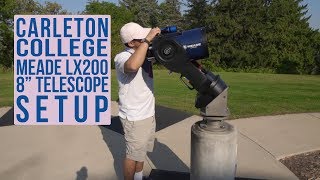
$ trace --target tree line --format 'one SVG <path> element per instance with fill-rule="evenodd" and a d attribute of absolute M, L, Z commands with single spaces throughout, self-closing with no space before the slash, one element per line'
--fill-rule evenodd
<path fill-rule="evenodd" d="M 145 27 L 163 27 L 171 25 L 176 25 L 179 29 L 184 30 L 199 27 L 205 27 L 209 46 L 210 57 L 202 61 L 203 65 L 212 70 L 283 73 L 300 74 L 320 74 L 320 34 L 319 30 L 311 29 L 308 23 L 310 16 L 307 16 L 308 9 L 308 5 L 303 3 L 303 0 L 189 0 L 165 0 L 160 3 L 156 0 L 120 0 L 118 5 L 113 3 L 95 0 L 89 0 L 86 5 L 84 11 L 76 14 L 106 14 L 111 15 L 112 31 L 112 58 L 124 48 L 119 37 L 119 29 L 126 23 L 132 21 L 136 22 Z M 64 10 L 60 4 L 53 2 L 47 2 L 41 4 L 34 0 L 0 0 L 0 65 L 6 68 L 10 68 L 13 63 L 13 18 L 14 14 L 72 14 Z M 180 7 L 185 7 L 183 13 Z"/>

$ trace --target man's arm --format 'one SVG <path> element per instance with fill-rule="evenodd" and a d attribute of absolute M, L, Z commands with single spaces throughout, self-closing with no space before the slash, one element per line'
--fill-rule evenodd
<path fill-rule="evenodd" d="M 142 43 L 135 51 L 125 63 L 124 65 L 124 69 L 125 73 L 130 72 L 135 72 L 139 70 L 139 69 L 142 65 L 146 57 L 146 55 L 149 45 L 146 43 Z M 149 33 L 146 37 L 146 38 L 150 43 L 154 38 L 155 36 L 161 32 L 162 31 L 158 28 L 152 28 Z"/>
<path fill-rule="evenodd" d="M 130 72 L 134 72 L 138 71 L 138 70 L 142 65 L 145 59 L 148 48 L 149 47 L 147 43 L 142 43 L 135 51 L 125 63 L 124 65 L 124 69 L 125 73 Z"/>

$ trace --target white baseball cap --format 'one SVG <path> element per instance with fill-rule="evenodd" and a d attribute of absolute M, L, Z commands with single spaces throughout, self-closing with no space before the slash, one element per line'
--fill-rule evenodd
<path fill-rule="evenodd" d="M 131 22 L 126 24 L 120 29 L 120 33 L 121 41 L 124 43 L 128 43 L 134 39 L 143 39 L 147 36 L 151 29 L 152 28 L 144 28 L 138 24 L 133 22 Z"/>

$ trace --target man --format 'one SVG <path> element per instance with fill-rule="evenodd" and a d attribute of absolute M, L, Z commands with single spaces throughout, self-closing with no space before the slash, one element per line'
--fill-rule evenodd
<path fill-rule="evenodd" d="M 124 176 L 125 180 L 142 180 L 142 175 L 143 165 L 147 151 L 151 152 L 153 150 L 155 130 L 155 101 L 153 91 L 153 78 L 151 62 L 146 60 L 146 54 L 150 43 L 158 33 L 159 35 L 161 31 L 159 28 L 144 28 L 136 23 L 131 22 L 126 24 L 121 28 L 120 33 L 121 40 L 125 44 L 126 48 L 124 51 L 116 55 L 115 60 L 114 58 L 119 88 L 119 116 L 125 133 L 126 151 L 126 157 L 124 161 Z"/>

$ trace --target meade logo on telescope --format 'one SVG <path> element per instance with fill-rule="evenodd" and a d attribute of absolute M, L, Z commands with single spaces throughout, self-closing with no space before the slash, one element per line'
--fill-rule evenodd
<path fill-rule="evenodd" d="M 202 44 L 200 43 L 195 43 L 197 44 L 183 45 L 184 50 L 185 49 L 191 49 L 196 48 L 202 46 Z"/>
<path fill-rule="evenodd" d="M 99 15 L 95 16 L 77 15 L 36 16 L 32 15 L 16 15 L 14 19 L 15 25 L 14 32 L 15 36 L 14 73 L 14 99 L 15 103 L 14 110 L 14 121 L 16 125 L 110 125 L 110 79 L 111 73 L 110 69 L 111 65 L 110 52 L 110 16 L 105 16 Z"/>

